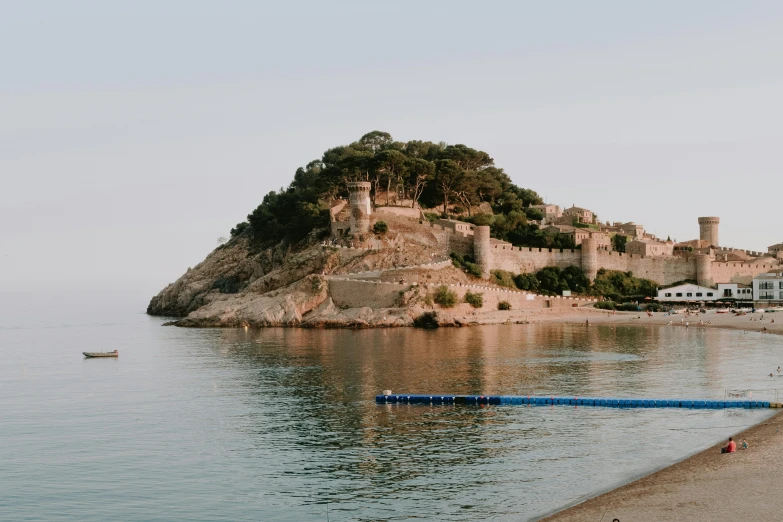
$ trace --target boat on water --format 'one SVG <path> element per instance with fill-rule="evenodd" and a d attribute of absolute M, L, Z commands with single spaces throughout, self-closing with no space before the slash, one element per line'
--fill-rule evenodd
<path fill-rule="evenodd" d="M 87 358 L 110 357 L 118 357 L 118 350 L 114 350 L 113 352 L 83 352 L 83 355 Z"/>

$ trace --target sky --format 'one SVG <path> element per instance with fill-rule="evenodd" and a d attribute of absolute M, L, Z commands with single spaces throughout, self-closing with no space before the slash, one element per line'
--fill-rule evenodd
<path fill-rule="evenodd" d="M 697 216 L 721 216 L 720 243 L 758 251 L 782 241 L 779 194 L 783 193 L 783 30 L 782 1 L 486 1 L 198 1 L 0 1 L 0 293 L 74 288 L 131 289 L 147 299 L 199 262 L 260 203 L 265 193 L 288 185 L 297 167 L 319 157 L 326 149 L 354 141 L 371 130 L 383 130 L 402 142 L 413 139 L 460 143 L 487 151 L 518 185 L 534 189 L 550 203 L 590 208 L 604 221 L 635 221 L 659 236 L 685 240 L 698 237 Z"/>

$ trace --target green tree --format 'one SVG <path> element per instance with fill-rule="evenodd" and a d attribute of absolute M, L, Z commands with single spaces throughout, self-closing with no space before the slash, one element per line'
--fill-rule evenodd
<path fill-rule="evenodd" d="M 373 161 L 373 167 L 380 177 L 386 181 L 386 206 L 390 205 L 389 195 L 391 191 L 392 184 L 396 184 L 398 193 L 400 183 L 404 182 L 408 161 L 405 155 L 395 150 L 390 149 L 383 150 L 375 155 Z"/>
<path fill-rule="evenodd" d="M 620 234 L 615 234 L 612 238 L 612 242 L 614 249 L 618 252 L 624 253 L 626 250 L 626 246 L 628 238 L 627 236 Z"/>
<path fill-rule="evenodd" d="M 443 213 L 444 216 L 448 216 L 449 198 L 458 185 L 463 175 L 463 171 L 458 164 L 451 160 L 437 160 L 434 181 L 440 196 L 441 196 L 444 208 Z"/>
<path fill-rule="evenodd" d="M 414 208 L 428 183 L 432 181 L 435 171 L 435 163 L 419 158 L 414 158 L 408 161 L 407 170 L 409 177 L 408 183 L 411 188 L 412 208 Z"/>

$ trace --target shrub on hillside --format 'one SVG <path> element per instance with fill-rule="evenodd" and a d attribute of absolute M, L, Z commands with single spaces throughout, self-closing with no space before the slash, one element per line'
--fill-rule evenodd
<path fill-rule="evenodd" d="M 435 312 L 425 312 L 414 319 L 413 322 L 414 327 L 422 328 L 427 329 L 435 329 L 439 327 L 439 325 L 437 321 Z"/>
<path fill-rule="evenodd" d="M 616 309 L 620 311 L 641 311 L 641 307 L 639 305 L 631 303 L 623 303 L 618 305 L 617 304 Z"/>
<path fill-rule="evenodd" d="M 451 308 L 457 304 L 457 297 L 456 293 L 450 290 L 444 285 L 437 287 L 434 297 L 434 302 L 446 308 Z"/>
<path fill-rule="evenodd" d="M 602 302 L 597 302 L 594 304 L 594 308 L 605 310 L 615 310 L 616 308 L 616 303 L 612 301 L 600 301 Z"/>
<path fill-rule="evenodd" d="M 474 259 L 468 255 L 462 256 L 455 253 L 451 253 L 452 262 L 455 267 L 464 270 L 468 274 L 478 278 L 482 277 L 482 272 L 480 267 L 474 263 Z"/>
<path fill-rule="evenodd" d="M 469 304 L 475 308 L 481 308 L 483 305 L 483 294 L 478 293 L 474 293 L 467 291 L 464 297 L 465 302 Z"/>
<path fill-rule="evenodd" d="M 507 301 L 500 301 L 498 304 L 498 310 L 511 310 L 511 306 L 509 302 Z"/>
<path fill-rule="evenodd" d="M 388 232 L 388 224 L 383 221 L 378 221 L 373 225 L 373 229 L 374 233 L 379 234 L 384 234 Z"/>
<path fill-rule="evenodd" d="M 513 275 L 512 273 L 507 271 L 501 270 L 491 270 L 491 281 L 497 285 L 510 288 L 516 288 Z"/>

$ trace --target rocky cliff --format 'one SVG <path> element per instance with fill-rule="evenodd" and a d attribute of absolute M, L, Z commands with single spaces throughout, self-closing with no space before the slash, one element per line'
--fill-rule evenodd
<path fill-rule="evenodd" d="M 260 250 L 254 249 L 247 238 L 238 237 L 217 248 L 202 261 L 152 298 L 147 309 L 147 314 L 181 318 L 171 323 L 180 326 L 214 327 L 269 326 L 337 327 L 406 326 L 413 324 L 413 317 L 421 314 L 422 296 L 410 291 L 419 277 L 418 266 L 432 264 L 435 252 L 431 238 L 393 234 L 381 239 L 370 239 L 373 249 L 339 248 L 312 241 L 296 249 L 284 243 Z M 466 275 L 442 262 L 435 277 L 431 271 L 422 277 L 433 283 L 469 280 Z"/>

